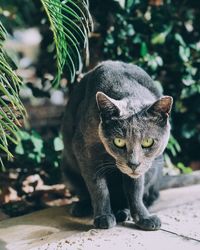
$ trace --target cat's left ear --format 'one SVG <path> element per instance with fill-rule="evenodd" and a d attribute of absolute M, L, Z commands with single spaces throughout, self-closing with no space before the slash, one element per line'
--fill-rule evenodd
<path fill-rule="evenodd" d="M 109 119 L 114 118 L 118 118 L 120 115 L 120 101 L 114 99 L 109 97 L 105 94 L 102 92 L 97 92 L 96 95 L 96 100 L 98 108 L 102 117 L 102 118 Z"/>
<path fill-rule="evenodd" d="M 163 115 L 161 116 L 166 118 L 169 117 L 171 110 L 173 102 L 173 98 L 170 96 L 164 96 L 158 100 L 149 107 L 148 111 L 149 113 L 153 113 L 155 116 L 156 114 Z"/>

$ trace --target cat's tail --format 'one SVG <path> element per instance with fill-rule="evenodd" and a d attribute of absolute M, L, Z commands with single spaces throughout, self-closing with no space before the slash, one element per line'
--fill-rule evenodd
<path fill-rule="evenodd" d="M 199 171 L 195 171 L 189 174 L 182 174 L 175 176 L 171 176 L 167 175 L 162 177 L 160 183 L 160 189 L 167 189 L 171 188 L 187 186 L 196 184 L 200 184 L 200 169 Z"/>

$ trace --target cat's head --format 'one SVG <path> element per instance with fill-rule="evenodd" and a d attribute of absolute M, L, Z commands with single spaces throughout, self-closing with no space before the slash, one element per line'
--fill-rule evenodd
<path fill-rule="evenodd" d="M 117 167 L 124 173 L 133 178 L 137 178 L 142 175 L 151 167 L 153 160 L 163 152 L 167 144 L 169 138 L 170 132 L 169 116 L 173 100 L 171 96 L 165 96 L 150 104 L 141 107 L 137 109 L 134 109 L 134 103 L 126 102 L 126 100 L 116 100 L 109 97 L 101 92 L 97 92 L 96 97 L 97 105 L 99 109 L 101 121 L 99 125 L 99 136 L 106 150 L 116 161 Z"/>

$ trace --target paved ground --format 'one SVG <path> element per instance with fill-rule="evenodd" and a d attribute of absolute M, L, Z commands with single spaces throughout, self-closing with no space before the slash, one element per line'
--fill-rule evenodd
<path fill-rule="evenodd" d="M 65 207 L 53 208 L 44 210 L 16 218 L 8 219 L 0 222 L 0 250 L 81 250 L 99 250 L 103 249 L 126 250 L 130 249 L 135 250 L 194 250 L 200 249 L 200 185 L 194 186 L 161 191 L 161 196 L 155 205 L 150 209 L 159 215 L 163 222 L 161 230 L 154 232 L 147 232 L 136 229 L 132 223 L 125 223 L 109 230 L 99 230 L 93 229 L 90 219 L 81 220 L 70 217 L 68 212 L 69 208 Z"/>

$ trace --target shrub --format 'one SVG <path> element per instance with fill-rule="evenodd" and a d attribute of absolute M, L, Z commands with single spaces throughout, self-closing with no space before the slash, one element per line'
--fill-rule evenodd
<path fill-rule="evenodd" d="M 200 159 L 199 155 L 200 141 L 200 56 L 200 31 L 199 27 L 200 19 L 200 2 L 195 0 L 181 2 L 172 0 L 164 1 L 163 5 L 156 6 L 150 5 L 148 1 L 136 0 L 138 1 L 127 1 L 125 8 L 118 9 L 114 16 L 114 25 L 110 27 L 106 34 L 103 49 L 105 58 L 117 60 L 121 60 L 139 65 L 147 71 L 158 84 L 161 83 L 164 90 L 164 94 L 172 95 L 174 99 L 174 106 L 172 114 L 172 132 L 174 136 L 179 142 L 183 152 L 179 155 L 181 161 L 188 162 L 192 160 Z"/>

